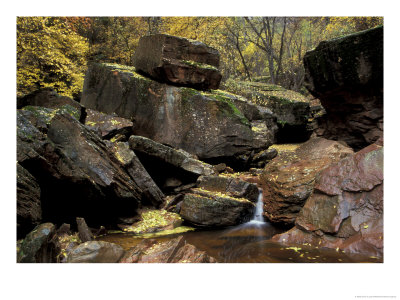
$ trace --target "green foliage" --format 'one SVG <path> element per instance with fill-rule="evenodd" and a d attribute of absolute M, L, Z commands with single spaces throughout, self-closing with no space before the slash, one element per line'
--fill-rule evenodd
<path fill-rule="evenodd" d="M 17 95 L 20 96 L 27 94 L 41 87 L 53 87 L 59 94 L 71 97 L 81 91 L 83 84 L 84 72 L 86 65 L 86 54 L 88 50 L 88 44 L 85 39 L 73 31 L 62 21 L 58 18 L 42 17 L 19 17 L 17 20 Z"/>

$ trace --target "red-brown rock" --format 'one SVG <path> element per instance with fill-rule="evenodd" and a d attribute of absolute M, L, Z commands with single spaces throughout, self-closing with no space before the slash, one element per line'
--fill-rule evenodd
<path fill-rule="evenodd" d="M 264 212 L 271 222 L 275 222 L 289 224 L 293 224 L 296 217 L 313 190 L 315 178 L 320 172 L 332 163 L 337 161 L 353 153 L 352 149 L 338 142 L 328 140 L 321 138 L 314 138 L 305 143 L 292 153 L 284 153 L 280 155 L 267 164 L 261 176 L 261 184 L 264 196 Z"/>
<path fill-rule="evenodd" d="M 202 89 L 217 89 L 222 77 L 218 69 L 219 63 L 219 54 L 217 50 L 206 45 L 198 41 L 194 41 L 179 37 L 162 34 L 154 34 L 156 35 L 145 36 L 140 39 L 135 54 L 134 64 L 137 70 L 142 72 L 159 81 Z"/>
<path fill-rule="evenodd" d="M 314 192 L 305 204 L 296 220 L 296 227 L 285 233 L 273 237 L 273 240 L 288 243 L 310 243 L 315 246 L 339 249 L 346 252 L 361 253 L 368 255 L 383 256 L 383 147 L 373 144 L 351 156 L 347 157 L 325 169 L 316 180 Z"/>
<path fill-rule="evenodd" d="M 217 262 L 214 258 L 207 255 L 206 252 L 198 250 L 195 246 L 188 244 L 184 241 L 183 236 L 181 236 L 171 240 L 163 242 L 158 242 L 153 239 L 146 239 L 144 240 L 136 246 L 127 251 L 120 261 L 122 263 L 213 263 Z"/>

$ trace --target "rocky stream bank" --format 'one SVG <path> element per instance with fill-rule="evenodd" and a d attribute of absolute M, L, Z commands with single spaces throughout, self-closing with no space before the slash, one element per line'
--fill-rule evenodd
<path fill-rule="evenodd" d="M 218 51 L 199 42 L 161 34 L 142 38 L 135 55 L 135 67 L 104 63 L 92 63 L 88 67 L 80 103 L 46 88 L 17 100 L 17 261 L 23 263 L 55 262 L 72 263 L 85 262 L 132 263 L 299 262 L 383 262 L 383 127 L 382 26 L 361 33 L 322 43 L 314 50 L 308 52 L 304 58 L 307 87 L 314 96 L 321 100 L 322 106 L 316 106 L 306 97 L 274 85 L 243 83 L 241 93 L 218 89 L 221 80 Z M 252 223 L 257 202 L 261 202 L 263 224 Z"/>

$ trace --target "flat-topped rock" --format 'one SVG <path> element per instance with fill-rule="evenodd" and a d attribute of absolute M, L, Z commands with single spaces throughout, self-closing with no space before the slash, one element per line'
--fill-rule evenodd
<path fill-rule="evenodd" d="M 244 198 L 237 198 L 224 193 L 209 191 L 201 189 L 192 189 L 192 192 L 185 195 L 181 205 L 180 214 L 183 219 L 196 226 L 203 227 L 223 227 L 236 225 L 249 220 L 255 207 L 255 204 Z"/>
<path fill-rule="evenodd" d="M 160 81 L 184 86 L 188 86 L 203 90 L 208 89 L 217 89 L 222 77 L 218 69 L 220 56 L 217 50 L 198 41 L 191 40 L 184 38 L 162 34 L 154 34 L 156 35 L 145 36 L 140 39 L 135 53 L 134 64 L 138 71 L 142 72 L 151 77 Z"/>

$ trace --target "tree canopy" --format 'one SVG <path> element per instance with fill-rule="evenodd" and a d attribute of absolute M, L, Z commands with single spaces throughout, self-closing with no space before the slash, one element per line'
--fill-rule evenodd
<path fill-rule="evenodd" d="M 383 23 L 383 17 L 18 17 L 17 22 L 17 95 L 21 96 L 42 87 L 52 87 L 62 95 L 75 96 L 81 92 L 87 61 L 111 62 L 132 66 L 135 49 L 141 36 L 157 33 L 163 33 L 180 36 L 201 41 L 219 50 L 221 54 L 221 62 L 220 66 L 225 84 L 238 80 L 262 81 L 280 85 L 298 91 L 302 89 L 304 73 L 302 60 L 305 52 L 317 46 L 320 41 L 374 27 Z"/>

